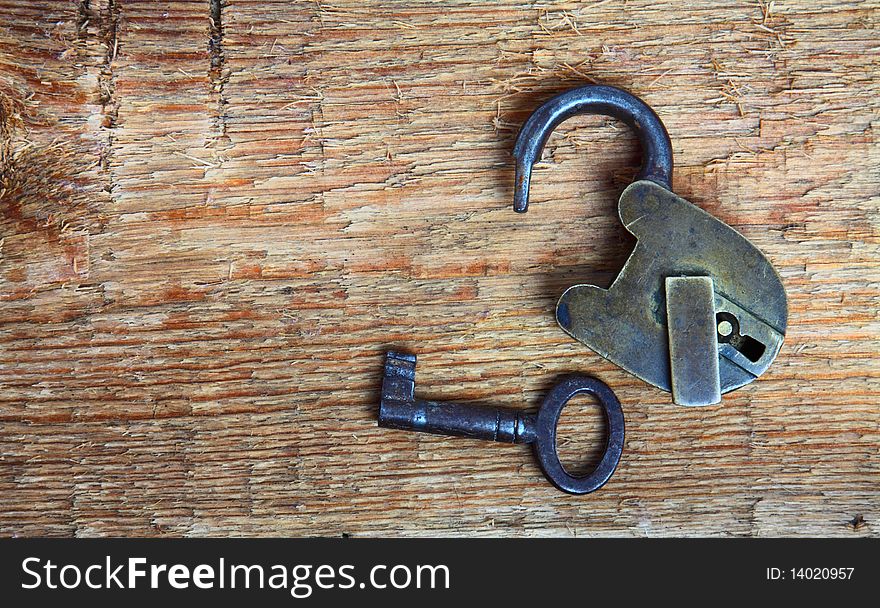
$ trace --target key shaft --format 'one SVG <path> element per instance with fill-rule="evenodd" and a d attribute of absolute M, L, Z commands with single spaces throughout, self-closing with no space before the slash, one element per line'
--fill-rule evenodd
<path fill-rule="evenodd" d="M 379 424 L 383 427 L 481 439 L 510 443 L 532 443 L 535 439 L 535 417 L 512 409 L 450 402 L 436 402 L 414 398 L 416 356 L 392 352 L 387 354 L 379 416 Z"/>
<path fill-rule="evenodd" d="M 383 400 L 380 408 L 379 423 L 383 427 L 465 437 L 510 443 L 531 443 L 535 438 L 535 417 L 511 409 L 450 402 L 438 402 L 416 399 L 408 402 L 389 400 Z"/>

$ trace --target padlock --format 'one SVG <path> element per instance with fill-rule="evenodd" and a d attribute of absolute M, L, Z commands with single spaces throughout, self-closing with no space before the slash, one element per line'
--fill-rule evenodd
<path fill-rule="evenodd" d="M 765 256 L 739 232 L 671 191 L 671 178 L 673 166 L 671 143 L 663 123 L 650 107 L 631 93 L 611 86 L 589 85 L 560 94 L 541 105 L 523 125 L 515 145 L 516 173 L 514 211 L 527 211 L 532 166 L 540 160 L 542 150 L 553 129 L 565 119 L 580 114 L 605 114 L 620 119 L 636 131 L 644 158 L 636 180 L 621 193 L 618 206 L 621 222 L 638 240 L 625 265 L 608 289 L 586 284 L 572 286 L 561 295 L 556 308 L 556 319 L 563 330 L 605 358 L 652 385 L 671 393 L 676 404 L 695 406 L 719 403 L 723 394 L 746 385 L 765 372 L 780 351 L 787 325 L 787 299 L 780 277 Z"/>

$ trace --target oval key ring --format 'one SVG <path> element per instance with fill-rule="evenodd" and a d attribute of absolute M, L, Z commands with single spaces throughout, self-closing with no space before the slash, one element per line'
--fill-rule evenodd
<path fill-rule="evenodd" d="M 609 480 L 617 466 L 622 454 L 625 434 L 623 413 L 619 402 L 612 390 L 603 382 L 595 378 L 581 375 L 573 375 L 567 377 L 553 387 L 544 399 L 535 419 L 535 429 L 534 450 L 540 466 L 546 477 L 560 490 L 573 494 L 585 494 L 597 490 Z M 595 397 L 603 409 L 607 428 L 607 441 L 602 459 L 592 472 L 584 476 L 573 476 L 566 471 L 560 461 L 557 450 L 557 428 L 563 407 L 576 395 L 586 393 Z"/>

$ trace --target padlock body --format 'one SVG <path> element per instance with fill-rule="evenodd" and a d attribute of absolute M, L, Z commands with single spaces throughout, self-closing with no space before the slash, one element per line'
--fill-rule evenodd
<path fill-rule="evenodd" d="M 721 393 L 725 393 L 749 383 L 764 372 L 780 351 L 787 324 L 787 301 L 781 279 L 764 254 L 733 228 L 653 181 L 641 180 L 630 185 L 620 196 L 619 213 L 624 226 L 638 239 L 635 248 L 609 289 L 588 285 L 577 285 L 564 292 L 557 305 L 557 320 L 564 330 L 599 354 L 647 382 L 664 390 L 671 391 L 671 372 L 665 284 L 668 277 L 710 277 L 714 286 L 714 307 L 719 326 L 725 333 L 719 335 L 717 351 Z"/>

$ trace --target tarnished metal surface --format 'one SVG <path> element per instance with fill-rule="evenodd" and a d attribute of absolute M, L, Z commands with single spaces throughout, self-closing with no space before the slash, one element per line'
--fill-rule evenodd
<path fill-rule="evenodd" d="M 609 86 L 591 85 L 565 92 L 543 103 L 524 124 L 515 144 L 516 172 L 514 211 L 527 211 L 531 171 L 553 129 L 569 117 L 586 113 L 606 114 L 623 120 L 637 132 L 644 157 L 637 180 L 622 193 L 619 204 L 620 217 L 627 229 L 638 238 L 637 246 L 609 290 L 590 285 L 576 285 L 565 292 L 557 304 L 557 320 L 564 330 L 606 358 L 648 382 L 667 391 L 672 389 L 665 281 L 670 276 L 706 276 L 714 281 L 716 323 L 725 331 L 717 336 L 714 347 L 718 360 L 720 391 L 726 393 L 751 381 L 765 371 L 780 349 L 787 323 L 787 300 L 779 277 L 763 254 L 733 229 L 670 191 L 673 160 L 670 139 L 659 117 L 641 100 L 624 90 Z M 675 356 L 696 366 L 696 358 L 707 357 L 712 344 L 700 343 L 699 353 L 679 351 Z M 712 391 L 692 400 L 678 391 L 679 400 L 704 402 L 713 397 Z M 707 368 L 716 364 L 708 359 L 704 363 Z"/>
<path fill-rule="evenodd" d="M 780 277 L 762 253 L 734 229 L 654 182 L 642 180 L 628 186 L 618 201 L 620 217 L 625 226 L 638 240 L 634 250 L 614 282 L 607 290 L 591 285 L 569 287 L 557 304 L 557 320 L 565 331 L 603 356 L 637 376 L 664 390 L 671 390 L 664 281 L 668 276 L 709 276 L 713 280 L 716 298 L 716 313 L 728 311 L 737 321 L 742 331 L 751 331 L 750 338 L 764 346 L 745 349 L 743 342 L 721 341 L 719 348 L 719 373 L 722 393 L 729 392 L 751 381 L 766 370 L 781 347 L 787 321 L 787 301 Z"/>
<path fill-rule="evenodd" d="M 642 166 L 636 178 L 650 180 L 670 188 L 673 165 L 671 142 L 663 124 L 654 111 L 639 98 L 622 89 L 601 85 L 589 85 L 564 92 L 548 100 L 532 113 L 519 132 L 513 153 L 516 163 L 514 210 L 521 213 L 528 209 L 531 167 L 540 160 L 544 145 L 555 127 L 570 117 L 581 114 L 600 114 L 616 117 L 630 126 L 638 135 L 643 156 Z"/>
<path fill-rule="evenodd" d="M 537 414 L 527 414 L 516 410 L 483 406 L 421 400 L 414 397 L 416 355 L 388 352 L 386 356 L 379 415 L 379 425 L 384 427 L 513 443 L 531 443 L 538 461 L 546 477 L 559 489 L 574 494 L 584 494 L 594 491 L 606 483 L 613 473 L 621 457 L 624 440 L 624 420 L 619 401 L 609 387 L 597 379 L 581 375 L 567 376 L 554 386 L 545 398 Z M 604 455 L 597 467 L 588 476 L 576 477 L 568 474 L 560 462 L 556 448 L 556 429 L 562 409 L 573 396 L 580 393 L 587 393 L 596 397 L 604 411 L 607 427 L 607 440 Z"/>
<path fill-rule="evenodd" d="M 672 398 L 676 404 L 690 406 L 710 405 L 720 402 L 721 397 L 718 355 L 718 330 L 716 326 L 715 303 L 712 278 L 707 277 L 667 277 L 665 283 L 667 322 L 669 341 Z"/>

